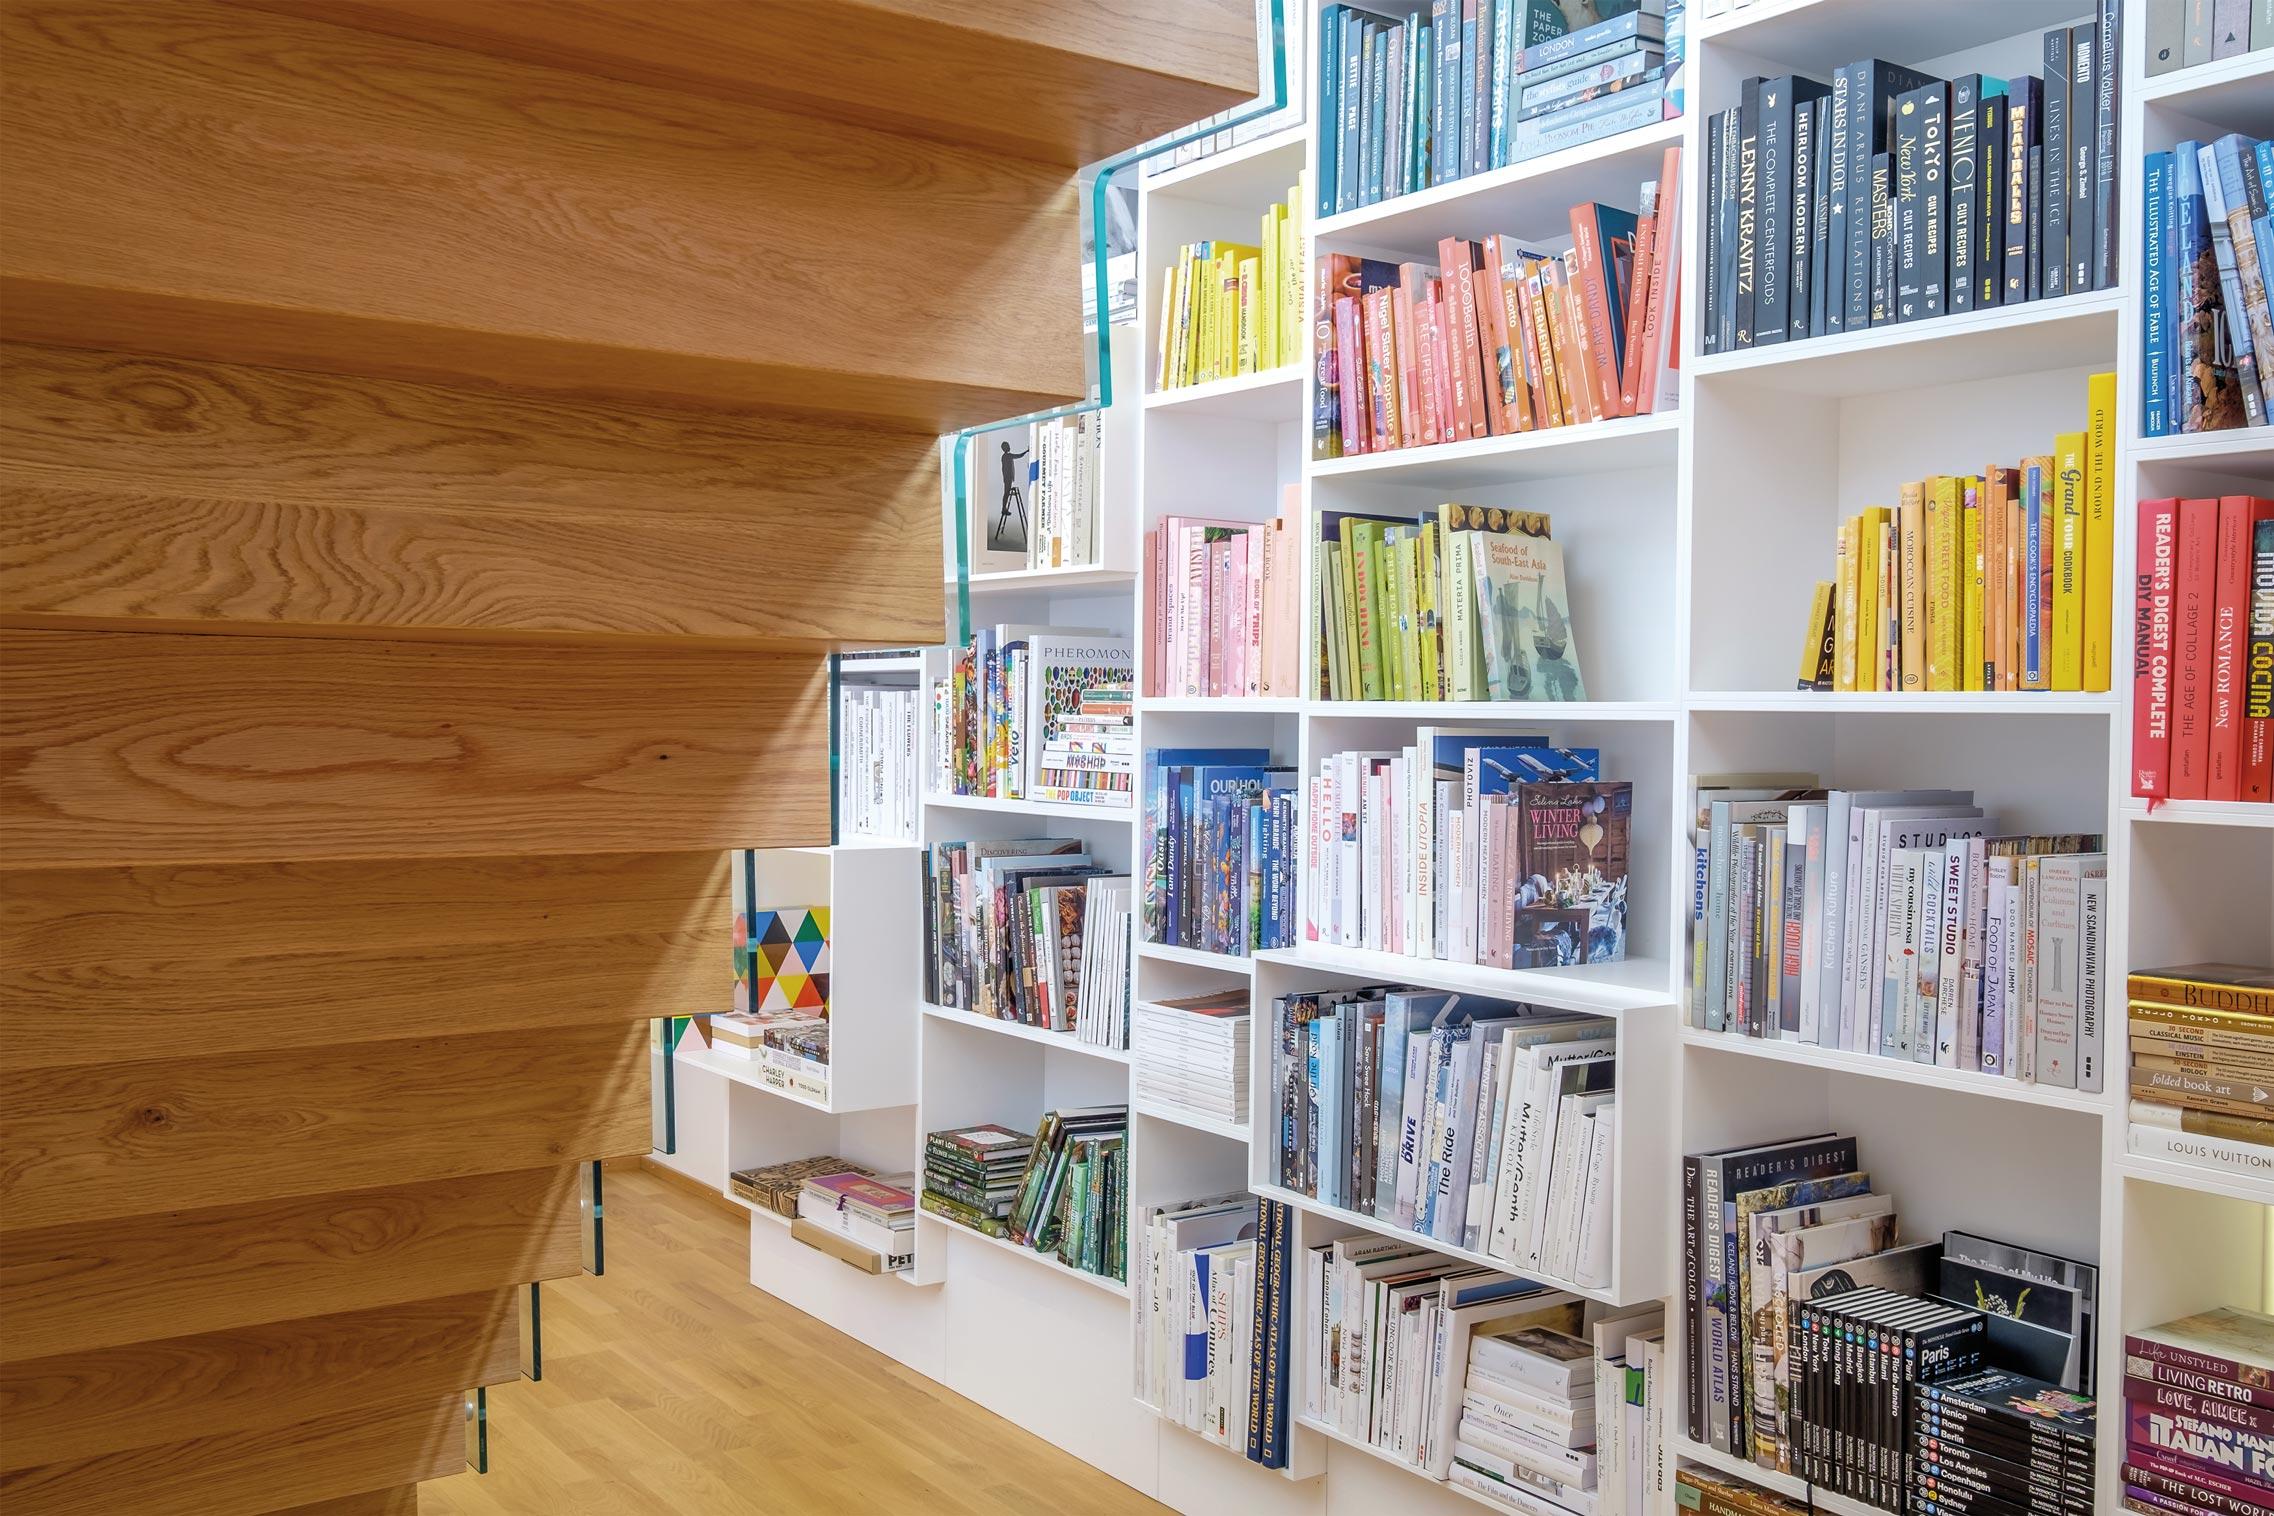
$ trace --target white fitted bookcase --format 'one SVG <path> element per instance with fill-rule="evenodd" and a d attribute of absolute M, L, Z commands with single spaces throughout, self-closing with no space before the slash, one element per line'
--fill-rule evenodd
<path fill-rule="evenodd" d="M 1679 409 L 1642 418 L 1323 462 L 1309 460 L 1313 364 L 1152 395 L 1160 274 L 1188 239 L 1252 239 L 1259 214 L 1316 162 L 1312 131 L 1302 126 L 1141 181 L 1138 322 L 1116 334 L 1101 567 L 972 577 L 971 620 L 1139 629 L 1143 531 L 1168 513 L 1267 520 L 1299 484 L 1307 551 L 1316 512 L 1367 505 L 1518 504 L 1552 513 L 1590 701 L 1576 706 L 1141 698 L 1140 746 L 1267 746 L 1306 779 L 1329 752 L 1405 745 L 1418 725 L 1504 725 L 1602 749 L 1604 776 L 1634 783 L 1629 962 L 1576 970 L 1504 972 L 1305 943 L 1247 960 L 1140 943 L 1132 957 L 1136 999 L 1252 984 L 1251 1111 L 1265 1113 L 1269 1001 L 1292 990 L 1393 981 L 1605 1013 L 1616 1021 L 1621 1099 L 1611 1286 L 1587 1293 L 1609 1304 L 1668 1298 L 1668 1450 L 1800 1496 L 1801 1487 L 1681 1438 L 1680 1154 L 1816 1130 L 1849 1131 L 1914 1239 L 1957 1226 L 2099 1262 L 2100 1510 L 2117 1502 L 2123 1331 L 2218 1303 L 2263 1303 L 2274 1178 L 2132 1154 L 2124 1097 L 2123 971 L 2198 958 L 2274 961 L 2274 807 L 2138 802 L 2129 797 L 2128 593 L 2135 500 L 2180 492 L 2274 492 L 2274 430 L 2145 440 L 2138 437 L 2139 189 L 2143 152 L 2229 130 L 2274 135 L 2274 50 L 2147 80 L 2144 5 L 2127 0 L 2122 66 L 2120 285 L 2111 291 L 1707 357 L 1697 347 L 1703 124 L 1751 74 L 1813 73 L 1872 55 L 1938 72 L 2038 73 L 2043 30 L 2089 18 L 2084 0 L 1758 0 L 1711 14 L 1691 0 L 1686 117 L 1307 225 L 1310 250 L 1433 260 L 1439 237 L 1513 233 L 1530 246 L 1565 245 L 1568 207 L 1594 197 L 1628 205 L 1671 143 L 1683 147 L 1685 293 Z M 1812 771 L 1828 785 L 1970 787 L 2012 827 L 2107 833 L 2110 858 L 2107 1093 L 2087 1093 L 1689 1027 L 1690 775 L 1763 769 Z M 1809 590 L 1830 572 L 1838 520 L 1910 479 L 2018 458 L 2083 425 L 2087 373 L 2118 373 L 2115 690 L 2107 694 L 1821 694 L 1792 689 Z M 1274 1475 L 1171 1425 L 1134 1400 L 1130 1292 L 924 1215 L 912 1276 L 871 1280 L 796 1245 L 767 1217 L 752 1220 L 752 1280 L 1185 1512 L 1468 1511 L 1476 1499 L 1307 1422 L 1294 1428 L 1292 1468 Z M 830 1149 L 890 1169 L 919 1168 L 922 1133 L 967 1120 L 1029 1124 L 1050 1106 L 1130 1099 L 1129 1056 L 923 1004 L 914 983 L 862 987 L 896 1060 L 878 1109 L 821 1113 L 760 1089 L 719 1090 L 716 1072 L 680 1055 L 680 1163 L 723 1185 L 725 1168 Z M 1240 1126 L 1131 1105 L 1132 1207 L 1247 1187 L 1293 1204 L 1303 1244 L 1384 1225 L 1277 1189 L 1272 1149 Z M 926 795 L 921 841 L 1072 834 L 1116 866 L 1137 858 L 1136 812 Z M 921 930 L 914 904 L 853 888 L 833 895 L 840 938 L 875 921 Z M 1314 70 L 1307 40 L 1290 50 L 1296 89 Z M 1820 1510 L 1865 1509 L 1818 1492 Z"/>

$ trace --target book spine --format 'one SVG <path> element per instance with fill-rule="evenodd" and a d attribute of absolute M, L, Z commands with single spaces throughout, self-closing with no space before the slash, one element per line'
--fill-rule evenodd
<path fill-rule="evenodd" d="M 2179 503 L 2176 499 L 2143 500 L 2138 508 L 2133 621 L 2133 715 L 2132 794 L 2160 799 L 2170 794 L 2170 754 L 2174 691 L 2173 648 Z"/>
<path fill-rule="evenodd" d="M 2069 200 L 2066 190 L 2066 169 L 2070 147 L 2070 95 L 2068 87 L 2072 53 L 2070 27 L 2048 29 L 2043 39 L 2043 116 L 2042 236 L 2036 270 L 2039 298 L 2056 298 L 2067 293 L 2067 235 Z"/>
<path fill-rule="evenodd" d="M 1959 313 L 1974 309 L 1978 275 L 1980 180 L 1979 130 L 1981 75 L 1969 73 L 1951 81 L 1949 95 L 1948 158 L 1948 310 Z"/>
<path fill-rule="evenodd" d="M 1920 135 L 1918 165 L 1918 225 L 1917 274 L 1921 318 L 1939 317 L 1948 307 L 1948 258 L 1949 224 L 1948 179 L 1949 157 L 1949 88 L 1939 81 L 1917 92 L 1920 103 Z"/>
<path fill-rule="evenodd" d="M 2206 798 L 2215 802 L 2240 800 L 2242 656 L 2250 594 L 2251 554 L 2249 497 L 2228 496 L 2219 501 L 2213 562 L 2214 581 L 2210 631 L 2209 738 L 2206 770 Z"/>

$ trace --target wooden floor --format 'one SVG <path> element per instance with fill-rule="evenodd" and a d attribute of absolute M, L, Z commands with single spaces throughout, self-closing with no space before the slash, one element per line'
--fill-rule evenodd
<path fill-rule="evenodd" d="M 608 1275 L 549 1282 L 542 1292 L 544 1379 L 493 1387 L 489 1396 L 491 1471 L 430 1482 L 422 1489 L 422 1516 L 552 1513 L 890 1513 L 896 1516 L 1158 1512 L 1166 1509 L 1080 1461 L 749 1285 L 747 1221 L 638 1169 L 611 1169 L 606 1180 Z"/>

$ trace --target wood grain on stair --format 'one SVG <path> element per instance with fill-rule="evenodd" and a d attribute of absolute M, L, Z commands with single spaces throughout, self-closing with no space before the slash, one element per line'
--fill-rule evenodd
<path fill-rule="evenodd" d="M 748 646 L 934 641 L 941 629 L 936 438 L 861 425 L 610 406 L 364 379 L 16 344 L 0 352 L 0 616 L 16 623 L 102 623 L 123 628 L 379 634 L 703 639 Z"/>
<path fill-rule="evenodd" d="M 1073 166 L 1089 163 L 1240 103 L 1258 93 L 1256 17 L 1250 0 L 1152 0 L 1140 7 L 1100 0 L 926 0 L 690 0 L 633 9 L 611 0 L 246 0 L 259 7 L 739 102 L 761 101 Z"/>
<path fill-rule="evenodd" d="M 562 1276 L 582 1268 L 578 1174 L 564 1165 L 198 1210 L 182 1210 L 36 1230 L 0 1232 L 0 1361 L 26 1359 L 410 1302 Z"/>
<path fill-rule="evenodd" d="M 648 1026 L 639 1024 L 572 1029 L 537 1038 L 470 1036 L 86 1066 L 61 1079 L 44 1070 L 0 1070 L 0 1231 L 26 1230 L 183 1207 L 218 1206 L 387 1183 L 410 1183 L 646 1151 L 650 1134 Z"/>
<path fill-rule="evenodd" d="M 0 865 L 47 867 L 312 858 L 662 851 L 823 843 L 828 824 L 826 663 L 807 655 L 697 649 L 671 651 L 314 639 L 0 631 Z"/>
<path fill-rule="evenodd" d="M 0 16 L 11 77 L 0 142 L 12 170 L 12 212 L 0 272 L 11 337 L 73 345 L 711 407 L 789 406 L 946 430 L 1059 403 L 1083 392 L 1075 189 L 1063 167 L 746 104 L 725 102 L 204 0 L 15 0 Z"/>
<path fill-rule="evenodd" d="M 624 1023 L 724 1004 L 730 987 L 729 890 L 725 853 L 688 853 L 163 866 L 135 869 L 0 871 L 0 1067 L 18 1070 L 117 1061 L 122 1048 L 194 1051 L 202 1057 L 373 1040 Z"/>
<path fill-rule="evenodd" d="M 0 1365 L 0 1468 L 28 1467 L 271 1425 L 285 1405 L 298 1420 L 371 1403 L 438 1398 L 518 1376 L 518 1305 L 514 1291 L 490 1291 L 313 1319 L 294 1320 Z"/>
<path fill-rule="evenodd" d="M 306 1419 L 281 1419 L 260 1427 L 0 1473 L 0 1507 L 17 1516 L 211 1516 L 215 1512 L 265 1513 L 374 1488 L 392 1479 L 438 1477 L 464 1468 L 463 1395 L 378 1405 Z"/>

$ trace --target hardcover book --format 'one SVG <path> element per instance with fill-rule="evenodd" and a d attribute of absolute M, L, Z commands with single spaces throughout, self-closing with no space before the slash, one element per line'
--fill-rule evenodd
<path fill-rule="evenodd" d="M 1632 803 L 1631 783 L 1544 783 L 1522 785 L 1518 792 L 1518 839 L 1522 878 L 1513 896 L 1516 967 L 1547 967 L 1623 960 L 1626 954 L 1628 862 Z"/>

